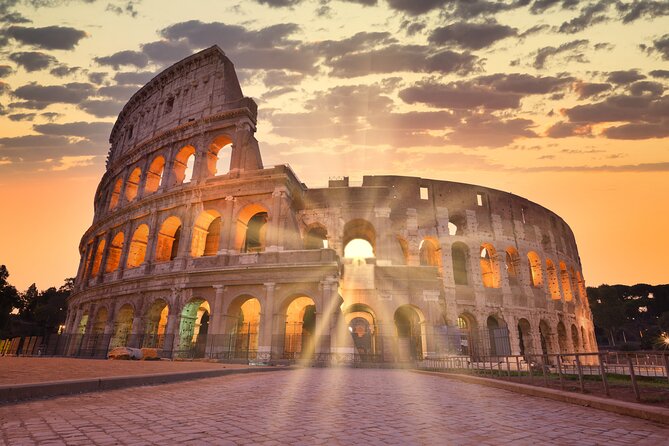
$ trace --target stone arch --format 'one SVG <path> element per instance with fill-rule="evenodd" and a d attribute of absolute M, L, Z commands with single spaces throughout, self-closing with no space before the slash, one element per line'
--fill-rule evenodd
<path fill-rule="evenodd" d="M 534 353 L 534 349 L 532 335 L 531 325 L 529 321 L 525 318 L 521 318 L 518 322 L 519 348 L 520 354 L 524 356 L 530 355 Z"/>
<path fill-rule="evenodd" d="M 546 269 L 548 278 L 548 282 L 551 299 L 556 300 L 560 300 L 561 298 L 559 285 L 557 273 L 556 268 L 552 260 L 547 258 L 546 261 Z"/>
<path fill-rule="evenodd" d="M 398 235 L 396 238 L 399 245 L 402 256 L 400 260 L 401 260 L 401 264 L 406 265 L 408 265 L 409 261 L 409 247 L 408 243 L 405 238 L 402 237 Z"/>
<path fill-rule="evenodd" d="M 134 268 L 139 266 L 144 263 L 148 241 L 149 233 L 149 228 L 147 224 L 141 224 L 134 232 L 130 243 L 126 267 L 130 268 Z"/>
<path fill-rule="evenodd" d="M 118 205 L 120 200 L 120 196 L 123 184 L 123 178 L 117 178 L 112 189 L 110 197 L 109 210 L 115 209 Z"/>
<path fill-rule="evenodd" d="M 220 239 L 220 235 L 222 226 L 220 213 L 215 210 L 204 210 L 198 216 L 193 227 L 191 247 L 191 257 L 212 256 L 218 254 Z"/>
<path fill-rule="evenodd" d="M 255 357 L 258 349 L 258 338 L 260 327 L 260 322 L 262 307 L 260 299 L 251 294 L 245 293 L 237 296 L 233 299 L 228 308 L 226 320 L 226 333 L 230 333 L 231 339 L 230 352 L 235 357 Z"/>
<path fill-rule="evenodd" d="M 533 251 L 529 251 L 527 255 L 528 259 L 530 274 L 531 284 L 534 287 L 541 287 L 543 284 L 543 276 L 542 271 L 541 260 L 537 253 Z"/>
<path fill-rule="evenodd" d="M 92 335 L 103 335 L 108 321 L 109 312 L 106 306 L 100 306 L 97 310 L 95 316 L 93 320 L 92 329 Z"/>
<path fill-rule="evenodd" d="M 100 238 L 98 242 L 95 254 L 93 261 L 93 264 L 91 272 L 91 276 L 97 276 L 99 272 L 106 243 L 104 238 Z"/>
<path fill-rule="evenodd" d="M 125 196 L 127 201 L 131 202 L 137 197 L 139 190 L 139 186 L 141 179 L 141 170 L 139 167 L 135 167 L 130 173 L 126 182 L 125 191 Z"/>
<path fill-rule="evenodd" d="M 191 145 L 186 145 L 178 151 L 173 164 L 173 176 L 174 184 L 177 185 L 188 183 L 192 180 L 195 161 L 196 148 Z"/>
<path fill-rule="evenodd" d="M 281 312 L 285 317 L 283 354 L 287 359 L 299 358 L 304 359 L 312 356 L 315 350 L 316 332 L 316 318 L 317 310 L 315 301 L 310 296 L 302 294 L 297 294 L 285 299 L 282 305 L 283 310 Z"/>
<path fill-rule="evenodd" d="M 124 232 L 119 231 L 112 240 L 108 249 L 107 260 L 105 270 L 106 273 L 114 272 L 118 267 L 120 263 L 121 254 L 123 249 L 124 239 Z"/>
<path fill-rule="evenodd" d="M 510 355 L 509 334 L 507 324 L 502 318 L 495 314 L 490 314 L 486 320 L 486 324 L 489 347 L 486 351 L 492 356 L 506 356 Z"/>
<path fill-rule="evenodd" d="M 266 233 L 268 226 L 269 214 L 267 208 L 259 204 L 250 204 L 243 207 L 238 214 L 236 226 L 235 249 L 240 252 L 259 252 L 264 251 L 266 244 Z"/>
<path fill-rule="evenodd" d="M 189 352 L 194 357 L 200 357 L 204 355 L 204 350 L 206 343 L 211 313 L 209 303 L 204 299 L 195 297 L 189 300 L 183 307 L 181 313 L 181 318 L 179 330 L 179 350 L 183 353 Z"/>
<path fill-rule="evenodd" d="M 135 310 L 131 303 L 125 303 L 120 307 L 116 313 L 114 329 L 114 333 L 110 343 L 110 348 L 113 348 L 123 346 L 127 346 L 129 343 L 132 330 Z"/>
<path fill-rule="evenodd" d="M 449 215 L 449 221 L 448 225 L 449 235 L 453 236 L 458 235 L 464 235 L 465 231 L 466 223 L 466 219 L 463 215 L 459 214 Z"/>
<path fill-rule="evenodd" d="M 397 338 L 398 338 L 398 358 L 403 361 L 414 359 L 422 359 L 426 351 L 425 318 L 422 312 L 418 307 L 406 304 L 397 308 L 394 314 L 394 320 Z"/>
<path fill-rule="evenodd" d="M 559 321 L 557 325 L 558 348 L 559 353 L 565 353 L 568 351 L 567 336 L 566 328 L 563 322 Z"/>
<path fill-rule="evenodd" d="M 586 290 L 585 283 L 582 276 L 580 271 L 577 271 L 576 274 L 577 281 L 578 293 L 581 299 L 581 301 L 587 305 L 587 294 Z"/>
<path fill-rule="evenodd" d="M 207 162 L 208 172 L 210 176 L 217 176 L 227 174 L 230 170 L 231 166 L 232 148 L 232 139 L 226 134 L 216 136 L 209 146 L 209 150 L 207 154 Z"/>
<path fill-rule="evenodd" d="M 157 155 L 152 161 L 146 173 L 145 188 L 145 193 L 147 194 L 156 192 L 159 188 L 162 183 L 163 179 L 165 165 L 166 163 L 165 158 L 161 155 Z"/>
<path fill-rule="evenodd" d="M 553 334 L 549 324 L 544 319 L 540 319 L 539 330 L 541 346 L 542 354 L 546 355 L 554 353 L 554 349 Z"/>
<path fill-rule="evenodd" d="M 344 249 L 344 256 L 347 257 L 347 248 L 350 256 L 355 257 L 359 257 L 358 253 L 364 253 L 363 257 L 376 257 L 376 231 L 374 227 L 369 221 L 362 219 L 353 219 L 346 223 L 344 227 L 343 236 L 342 240 Z"/>
<path fill-rule="evenodd" d="M 328 243 L 327 230 L 324 225 L 318 224 L 313 224 L 309 226 L 304 238 L 304 249 L 319 249 L 328 248 L 329 244 Z"/>
<path fill-rule="evenodd" d="M 577 326 L 573 323 L 571 326 L 571 338 L 573 349 L 575 353 L 578 353 L 580 349 L 579 347 L 580 345 L 579 334 Z"/>
<path fill-rule="evenodd" d="M 520 259 L 518 251 L 515 247 L 508 247 L 505 251 L 505 266 L 510 286 L 511 285 L 520 285 Z"/>
<path fill-rule="evenodd" d="M 180 219 L 175 216 L 170 216 L 164 220 L 157 235 L 155 258 L 156 262 L 174 260 L 178 255 L 182 224 Z"/>
<path fill-rule="evenodd" d="M 560 274 L 560 279 L 565 300 L 566 302 L 572 301 L 573 297 L 571 287 L 571 281 L 565 262 L 561 261 L 559 262 Z"/>
<path fill-rule="evenodd" d="M 496 288 L 500 287 L 499 267 L 497 259 L 497 254 L 493 245 L 489 243 L 482 243 L 480 249 L 480 255 L 481 277 L 484 287 L 489 288 Z"/>
<path fill-rule="evenodd" d="M 348 330 L 353 340 L 355 352 L 363 358 L 373 355 L 378 354 L 377 347 L 377 336 L 378 332 L 377 319 L 374 311 L 368 305 L 357 303 L 349 306 L 343 310 L 344 318 L 346 322 Z"/>
<path fill-rule="evenodd" d="M 468 269 L 469 250 L 466 244 L 461 242 L 457 242 L 452 244 L 451 250 L 454 279 L 455 285 L 468 285 Z"/>
<path fill-rule="evenodd" d="M 419 257 L 421 266 L 432 266 L 441 267 L 441 248 L 438 241 L 434 238 L 430 237 L 426 237 L 420 242 L 419 249 Z"/>
<path fill-rule="evenodd" d="M 144 347 L 157 348 L 162 348 L 164 341 L 169 314 L 170 310 L 168 302 L 162 298 L 156 298 L 147 309 L 144 316 L 145 334 L 142 346 Z"/>

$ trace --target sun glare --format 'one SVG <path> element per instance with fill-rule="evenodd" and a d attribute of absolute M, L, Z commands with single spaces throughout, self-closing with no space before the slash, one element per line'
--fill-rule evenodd
<path fill-rule="evenodd" d="M 375 257 L 372 246 L 367 240 L 361 239 L 353 239 L 345 246 L 344 253 L 344 258 L 371 258 Z"/>

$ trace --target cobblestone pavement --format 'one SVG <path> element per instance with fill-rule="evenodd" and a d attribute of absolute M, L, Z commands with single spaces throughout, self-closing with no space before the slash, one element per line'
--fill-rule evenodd
<path fill-rule="evenodd" d="M 669 443 L 669 428 L 645 421 L 578 406 L 401 370 L 342 369 L 305 369 L 222 377 L 150 387 L 135 388 L 28 402 L 0 407 L 0 442 L 7 444 L 172 444 L 195 445 L 261 444 L 270 445 L 296 444 L 387 445 L 548 445 L 660 445 Z"/>

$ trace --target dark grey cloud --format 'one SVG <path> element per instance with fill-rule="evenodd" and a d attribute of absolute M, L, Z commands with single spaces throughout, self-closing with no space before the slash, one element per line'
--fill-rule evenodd
<path fill-rule="evenodd" d="M 578 95 L 580 100 L 586 99 L 604 92 L 609 90 L 613 87 L 608 83 L 598 83 L 580 82 L 575 84 L 574 88 Z"/>
<path fill-rule="evenodd" d="M 15 113 L 17 114 L 12 114 L 8 115 L 8 118 L 12 121 L 18 122 L 23 121 L 31 121 L 35 118 L 36 114 L 37 113 Z"/>
<path fill-rule="evenodd" d="M 457 144 L 464 147 L 502 147 L 507 145 L 520 138 L 533 138 L 538 136 L 532 129 L 534 122 L 528 119 L 514 118 L 506 119 L 490 114 L 475 114 L 465 119 L 458 125 L 447 136 L 448 141 L 453 144 Z"/>
<path fill-rule="evenodd" d="M 171 63 L 182 59 L 193 53 L 193 51 L 187 43 L 182 41 L 174 41 L 162 40 L 141 45 L 142 50 L 152 61 L 160 63 Z"/>
<path fill-rule="evenodd" d="M 664 60 L 669 60 L 669 34 L 666 34 L 661 37 L 653 41 L 653 45 L 647 49 L 650 52 L 656 52 L 660 54 Z"/>
<path fill-rule="evenodd" d="M 107 4 L 106 10 L 114 13 L 120 15 L 126 14 L 134 18 L 138 16 L 138 12 L 135 8 L 135 3 L 139 2 L 128 1 L 123 5 L 115 5 L 111 3 Z"/>
<path fill-rule="evenodd" d="M 389 32 L 359 32 L 350 37 L 339 40 L 326 40 L 315 43 L 305 45 L 324 57 L 328 60 L 334 58 L 340 57 L 351 53 L 360 52 L 371 49 L 380 45 L 385 45 L 394 44 L 399 41 Z"/>
<path fill-rule="evenodd" d="M 13 164 L 12 169 L 16 170 L 18 164 L 34 170 L 37 162 L 43 167 L 51 166 L 55 167 L 59 165 L 58 160 L 64 157 L 83 156 L 97 156 L 102 157 L 106 151 L 106 145 L 84 139 L 73 140 L 67 136 L 60 136 L 39 134 L 14 137 L 0 138 L 0 158 L 9 159 Z"/>
<path fill-rule="evenodd" d="M 139 87 L 132 85 L 111 85 L 98 88 L 97 93 L 98 96 L 110 98 L 123 101 L 127 101 L 132 95 L 138 91 Z"/>
<path fill-rule="evenodd" d="M 450 0 L 388 0 L 388 4 L 391 8 L 410 15 L 421 15 L 434 9 L 444 7 Z"/>
<path fill-rule="evenodd" d="M 134 66 L 138 68 L 143 68 L 147 66 L 149 62 L 149 59 L 147 55 L 141 52 L 130 50 L 124 50 L 115 53 L 109 56 L 99 57 L 93 58 L 98 64 L 110 66 L 117 70 L 118 70 L 120 66 Z"/>
<path fill-rule="evenodd" d="M 102 100 L 96 99 L 90 99 L 84 101 L 79 104 L 79 108 L 98 118 L 115 117 L 119 114 L 126 102 L 113 99 Z"/>
<path fill-rule="evenodd" d="M 295 5 L 301 2 L 303 0 L 256 0 L 259 4 L 263 4 L 268 6 L 277 8 L 284 7 L 290 7 Z"/>
<path fill-rule="evenodd" d="M 89 72 L 88 74 L 88 78 L 91 83 L 98 85 L 102 84 L 106 78 L 108 74 L 105 72 Z"/>
<path fill-rule="evenodd" d="M 645 95 L 649 95 L 653 97 L 657 97 L 661 96 L 664 91 L 664 85 L 658 82 L 648 81 L 637 81 L 630 85 L 629 90 L 632 95 L 636 96 Z"/>
<path fill-rule="evenodd" d="M 615 84 L 620 85 L 629 84 L 634 82 L 645 78 L 645 75 L 641 74 L 637 69 L 631 69 L 629 70 L 622 70 L 609 72 L 607 76 L 607 81 Z"/>
<path fill-rule="evenodd" d="M 115 82 L 120 85 L 143 85 L 147 83 L 154 77 L 158 74 L 156 72 L 148 71 L 141 72 L 133 71 L 127 72 L 119 72 L 115 74 L 114 79 Z"/>
<path fill-rule="evenodd" d="M 433 72 L 467 74 L 480 70 L 479 59 L 475 56 L 466 52 L 462 53 L 446 50 L 436 53 L 431 53 L 432 49 L 428 46 L 412 45 L 390 45 L 380 49 L 350 54 L 335 59 L 325 64 L 332 68 L 331 75 L 338 77 L 350 77 L 406 71 L 417 72 Z"/>
<path fill-rule="evenodd" d="M 585 39 L 581 39 L 565 43 L 557 47 L 552 47 L 552 46 L 540 48 L 536 53 L 533 66 L 538 69 L 544 69 L 548 59 L 562 53 L 572 53 L 576 52 L 576 56 L 578 59 L 579 54 L 587 48 L 589 41 Z"/>
<path fill-rule="evenodd" d="M 464 49 L 478 50 L 492 45 L 498 41 L 509 37 L 517 35 L 517 29 L 494 22 L 481 23 L 459 22 L 434 29 L 429 37 L 429 41 L 433 44 L 440 45 L 455 45 Z"/>
<path fill-rule="evenodd" d="M 78 137 L 104 142 L 109 137 L 113 124 L 109 122 L 88 122 L 80 121 L 76 122 L 57 124 L 53 123 L 33 125 L 33 129 L 37 132 L 46 135 Z"/>
<path fill-rule="evenodd" d="M 93 85 L 86 83 L 80 83 L 76 82 L 60 85 L 43 86 L 34 82 L 17 88 L 14 92 L 14 96 L 25 101 L 21 103 L 23 107 L 37 109 L 42 109 L 51 104 L 56 103 L 62 103 L 77 104 L 89 97 L 95 92 Z"/>
<path fill-rule="evenodd" d="M 562 138 L 576 136 L 592 136 L 592 131 L 591 126 L 586 124 L 580 124 L 568 122 L 560 121 L 549 128 L 546 132 L 546 136 L 553 138 Z"/>
<path fill-rule="evenodd" d="M 267 100 L 284 95 L 290 93 L 297 91 L 295 88 L 291 87 L 279 87 L 281 88 L 276 88 L 269 90 L 262 95 L 261 99 L 263 100 Z"/>
<path fill-rule="evenodd" d="M 562 9 L 572 9 L 579 4 L 579 0 L 535 0 L 532 4 L 530 8 L 530 12 L 534 14 L 539 14 L 559 4 Z"/>
<path fill-rule="evenodd" d="M 40 113 L 40 117 L 42 117 L 48 121 L 50 122 L 62 116 L 62 114 L 54 112 L 42 112 L 44 113 Z"/>
<path fill-rule="evenodd" d="M 262 48 L 281 47 L 295 44 L 287 38 L 299 29 L 299 25 L 289 23 L 274 25 L 258 30 L 247 30 L 244 26 L 230 25 L 220 22 L 205 23 L 198 20 L 192 20 L 171 25 L 159 31 L 160 35 L 169 40 L 185 39 L 192 48 L 202 48 L 210 46 L 216 43 L 221 43 L 221 47 L 226 51 L 231 48 L 249 47 L 254 48 Z"/>
<path fill-rule="evenodd" d="M 654 70 L 649 72 L 650 75 L 656 78 L 662 78 L 669 79 L 669 70 L 663 70 L 659 69 L 661 70 Z M 2 77 L 1 74 L 0 77 Z"/>
<path fill-rule="evenodd" d="M 304 78 L 304 74 L 300 73 L 294 73 L 288 72 L 284 70 L 269 70 L 264 74 L 263 83 L 268 87 L 280 87 L 293 86 L 299 84 Z"/>
<path fill-rule="evenodd" d="M 17 52 L 9 55 L 9 59 L 25 69 L 28 73 L 45 69 L 57 63 L 57 59 L 53 56 L 40 52 Z"/>
<path fill-rule="evenodd" d="M 406 20 L 402 22 L 401 27 L 408 36 L 413 36 L 419 33 L 424 30 L 428 25 L 424 22 L 413 20 Z"/>
<path fill-rule="evenodd" d="M 491 16 L 501 12 L 515 9 L 527 5 L 530 0 L 511 0 L 507 1 L 485 0 L 388 0 L 388 4 L 390 8 L 412 16 L 415 16 L 429 12 L 433 10 L 438 10 L 445 16 L 450 18 L 469 19 Z"/>
<path fill-rule="evenodd" d="M 519 38 L 525 38 L 531 35 L 539 33 L 547 30 L 551 27 L 550 26 L 546 24 L 541 24 L 543 25 L 536 25 L 529 28 L 525 31 L 519 34 L 518 35 Z"/>
<path fill-rule="evenodd" d="M 30 23 L 32 21 L 17 12 L 12 12 L 0 16 L 0 23 L 13 24 Z"/>
<path fill-rule="evenodd" d="M 625 3 L 619 0 L 616 4 L 617 9 L 620 11 L 623 23 L 629 23 L 642 18 L 652 19 L 664 16 L 669 15 L 669 3 L 663 0 L 635 0 L 631 3 Z"/>
<path fill-rule="evenodd" d="M 71 27 L 51 26 L 39 28 L 16 26 L 11 26 L 4 32 L 7 36 L 14 39 L 22 44 L 35 46 L 40 48 L 52 50 L 54 49 L 71 50 L 78 44 L 80 40 L 87 36 L 85 32 Z"/>
<path fill-rule="evenodd" d="M 11 66 L 5 65 L 0 65 L 0 78 L 3 78 L 8 76 L 13 73 L 13 70 Z"/>
<path fill-rule="evenodd" d="M 669 119 L 659 123 L 631 123 L 608 128 L 603 131 L 603 135 L 611 139 L 636 140 L 655 138 L 662 138 L 669 137 Z"/>
<path fill-rule="evenodd" d="M 565 172 L 650 172 L 664 172 L 669 171 L 669 162 L 660 162 L 656 163 L 645 163 L 629 165 L 619 165 L 615 166 L 607 165 L 594 166 L 590 165 L 576 166 L 540 166 L 521 169 L 526 172 L 546 172 L 550 171 Z"/>
<path fill-rule="evenodd" d="M 9 93 L 11 90 L 10 85 L 2 81 L 0 81 L 0 95 L 7 93 Z"/>
<path fill-rule="evenodd" d="M 509 92 L 525 94 L 543 94 L 554 93 L 562 90 L 573 82 L 574 78 L 567 76 L 534 76 L 529 74 L 519 73 L 504 74 L 500 73 L 497 74 L 481 76 L 473 80 L 480 85 L 488 85 L 499 92 Z"/>
<path fill-rule="evenodd" d="M 66 65 L 63 64 L 51 69 L 49 73 L 57 77 L 66 77 L 71 75 L 79 71 L 81 67 L 70 67 Z"/>
<path fill-rule="evenodd" d="M 573 34 L 581 31 L 596 24 L 605 22 L 609 20 L 606 13 L 611 3 L 610 0 L 600 0 L 600 1 L 586 5 L 581 11 L 579 15 L 571 20 L 563 23 L 558 30 L 561 33 Z"/>

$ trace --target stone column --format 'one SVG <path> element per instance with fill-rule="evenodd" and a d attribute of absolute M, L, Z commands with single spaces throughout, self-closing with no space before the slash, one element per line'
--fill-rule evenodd
<path fill-rule="evenodd" d="M 128 342 L 128 345 L 131 347 L 137 348 L 141 347 L 140 342 L 141 335 L 142 329 L 142 319 L 141 315 L 134 314 L 130 335 Z"/>
<path fill-rule="evenodd" d="M 272 350 L 272 341 L 274 330 L 273 318 L 274 312 L 274 295 L 276 283 L 272 282 L 264 283 L 266 295 L 264 305 L 261 309 L 259 334 L 258 341 L 258 357 L 269 359 L 274 352 Z"/>
<path fill-rule="evenodd" d="M 212 313 L 212 320 L 210 326 L 209 332 L 216 335 L 224 333 L 224 327 L 222 327 L 221 322 L 222 318 L 224 314 L 223 301 L 225 286 L 221 284 L 211 286 L 215 289 L 215 298 L 211 309 Z"/>
<path fill-rule="evenodd" d="M 234 221 L 234 213 L 236 198 L 232 196 L 225 196 L 225 208 L 221 217 L 221 229 L 219 241 L 219 247 L 218 254 L 223 255 L 230 254 L 235 252 L 234 242 L 235 238 L 236 221 Z"/>
<path fill-rule="evenodd" d="M 166 158 L 165 163 L 162 179 L 159 187 L 157 192 L 162 192 L 169 187 L 171 187 L 174 180 L 174 160 L 176 156 L 177 152 L 177 146 L 173 144 L 167 151 L 166 149 L 165 158 Z"/>
<path fill-rule="evenodd" d="M 111 237 L 111 230 L 108 230 L 104 237 L 105 243 L 105 249 L 102 255 L 97 278 L 97 283 L 103 282 L 102 281 L 105 273 L 107 260 L 109 255 L 111 242 L 112 238 Z"/>
<path fill-rule="evenodd" d="M 265 250 L 269 252 L 283 250 L 283 246 L 280 246 L 280 232 L 282 228 L 283 201 L 283 197 L 286 193 L 285 188 L 277 186 L 272 194 L 273 199 L 272 202 L 272 208 L 269 215 L 268 229 L 266 234 L 266 238 L 265 242 L 266 246 Z"/>
<path fill-rule="evenodd" d="M 127 263 L 130 247 L 132 241 L 133 235 L 132 231 L 133 227 L 133 223 L 132 220 L 128 220 L 123 230 L 124 234 L 124 238 L 123 245 L 119 262 L 118 273 L 117 279 L 123 278 L 123 273 L 127 267 Z"/>
<path fill-rule="evenodd" d="M 391 209 L 375 207 L 374 212 L 376 223 L 375 227 L 377 240 L 376 239 L 375 253 L 377 260 L 377 264 L 391 264 L 391 253 L 392 251 L 390 245 L 394 240 L 395 236 L 390 226 L 390 215 Z"/>
<path fill-rule="evenodd" d="M 157 242 L 158 236 L 160 229 L 158 219 L 158 213 L 156 208 L 150 208 L 150 217 L 147 223 L 149 227 L 149 233 L 147 245 L 144 262 L 146 265 L 150 265 L 155 261 L 156 253 L 155 253 Z"/>

